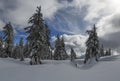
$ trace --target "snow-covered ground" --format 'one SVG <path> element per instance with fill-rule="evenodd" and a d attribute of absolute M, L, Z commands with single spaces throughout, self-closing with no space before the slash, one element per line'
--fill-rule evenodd
<path fill-rule="evenodd" d="M 32 65 L 34 66 L 29 65 L 28 61 L 26 60 L 25 62 L 21 62 L 18 60 L 2 58 L 0 58 L 0 81 L 120 81 L 120 56 L 114 56 L 110 57 L 103 58 L 97 63 L 84 65 L 82 60 L 76 60 L 76 64 L 72 63 L 68 60 L 64 61 L 44 61 L 44 64 L 42 65 Z"/>

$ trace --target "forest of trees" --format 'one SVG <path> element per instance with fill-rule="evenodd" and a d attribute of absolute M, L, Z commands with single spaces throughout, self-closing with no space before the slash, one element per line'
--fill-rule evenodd
<path fill-rule="evenodd" d="M 77 56 L 73 48 L 71 47 L 70 46 L 71 50 L 70 55 L 68 55 L 65 48 L 64 37 L 60 37 L 59 35 L 56 36 L 57 40 L 55 42 L 54 53 L 51 51 L 53 51 L 52 47 L 50 43 L 50 30 L 48 26 L 45 22 L 43 18 L 43 14 L 41 12 L 41 7 L 37 7 L 37 9 L 35 13 L 29 18 L 28 23 L 30 26 L 24 28 L 26 33 L 28 34 L 26 40 L 28 41 L 24 44 L 23 38 L 20 38 L 20 40 L 18 44 L 14 45 L 14 30 L 10 22 L 6 24 L 3 28 L 3 31 L 0 31 L 4 34 L 0 36 L 0 57 L 3 58 L 7 58 L 7 57 L 16 59 L 20 59 L 20 61 L 24 61 L 25 58 L 29 58 L 31 59 L 30 62 L 31 65 L 40 64 L 44 63 L 41 61 L 44 60 L 48 60 L 46 59 L 57 60 L 62 60 L 71 59 L 69 60 L 74 61 L 77 57 Z M 97 61 L 99 61 L 99 58 L 103 56 L 107 56 L 111 55 L 111 49 L 107 49 L 106 52 L 103 45 L 100 45 L 99 40 L 97 34 L 95 24 L 92 30 L 88 30 L 87 32 L 89 36 L 87 41 L 86 42 L 86 50 L 84 63 L 85 63 L 89 60 L 93 59 L 93 58 Z"/>

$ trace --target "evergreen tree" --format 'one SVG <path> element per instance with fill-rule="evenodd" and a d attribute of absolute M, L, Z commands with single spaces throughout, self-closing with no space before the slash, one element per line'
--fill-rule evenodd
<path fill-rule="evenodd" d="M 109 50 L 106 50 L 105 56 L 110 56 L 111 54 L 111 49 L 107 49 Z"/>
<path fill-rule="evenodd" d="M 112 55 L 111 50 L 109 47 L 109 55 Z"/>
<path fill-rule="evenodd" d="M 20 60 L 23 61 L 24 61 L 24 57 L 23 50 L 24 49 L 23 42 L 23 38 L 21 38 L 19 43 L 20 55 Z"/>
<path fill-rule="evenodd" d="M 71 61 L 74 61 L 76 58 L 76 54 L 73 49 L 72 47 L 71 49 L 71 53 L 70 58 L 71 56 Z"/>
<path fill-rule="evenodd" d="M 27 39 L 29 43 L 29 47 L 31 47 L 30 49 L 31 55 L 31 59 L 30 64 L 39 64 L 37 63 L 41 64 L 42 63 L 41 60 L 44 55 L 44 54 L 48 53 L 49 49 L 48 51 L 50 45 L 49 42 L 49 30 L 47 26 L 44 22 L 43 17 L 41 11 L 41 7 L 37 7 L 36 13 L 34 13 L 32 17 L 29 19 L 28 23 L 32 24 L 32 25 L 26 28 L 25 29 L 28 34 L 29 32 L 29 37 L 28 35 Z"/>
<path fill-rule="evenodd" d="M 14 33 L 13 28 L 11 24 L 12 23 L 9 23 L 7 24 L 3 27 L 4 39 L 7 45 L 6 48 L 5 52 L 6 51 L 7 56 L 12 57 L 12 52 L 14 45 Z"/>
<path fill-rule="evenodd" d="M 100 56 L 104 56 L 105 54 L 104 53 L 104 49 L 103 44 L 100 49 Z"/>
<path fill-rule="evenodd" d="M 28 58 L 30 56 L 29 43 L 27 42 L 24 47 L 23 53 L 25 58 Z"/>
<path fill-rule="evenodd" d="M 97 34 L 95 24 L 93 28 L 93 29 L 86 32 L 89 34 L 88 40 L 86 42 L 86 48 L 87 46 L 85 57 L 84 63 L 86 63 L 89 59 L 92 60 L 93 58 L 97 61 L 98 61 L 99 53 L 99 42 Z"/>
<path fill-rule="evenodd" d="M 14 54 L 12 54 L 14 59 L 20 58 L 20 49 L 18 43 L 14 48 L 13 53 Z"/>
<path fill-rule="evenodd" d="M 55 60 L 64 60 L 68 58 L 68 56 L 65 49 L 65 46 L 63 36 L 61 40 L 57 34 L 57 38 L 55 46 L 54 57 Z"/>
<path fill-rule="evenodd" d="M 0 57 L 4 57 L 3 52 L 3 40 L 1 35 L 0 37 Z"/>
<path fill-rule="evenodd" d="M 108 56 L 109 55 L 109 51 L 107 50 L 106 49 L 105 56 Z"/>

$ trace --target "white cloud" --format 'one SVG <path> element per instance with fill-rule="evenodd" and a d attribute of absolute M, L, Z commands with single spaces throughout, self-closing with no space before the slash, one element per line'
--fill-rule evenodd
<path fill-rule="evenodd" d="M 35 11 L 37 6 L 41 6 L 42 10 L 42 11 L 44 18 L 48 18 L 51 19 L 54 15 L 54 14 L 58 9 L 62 7 L 62 5 L 61 5 L 56 1 L 58 0 L 49 0 L 51 1 L 47 0 L 14 0 L 17 2 L 12 4 L 17 4 L 17 6 L 14 6 L 17 8 L 13 9 L 7 9 L 5 8 L 7 7 L 3 6 L 8 4 L 10 4 L 6 2 L 6 4 L 4 2 L 4 0 L 2 0 L 1 3 L 1 7 L 0 9 L 3 10 L 4 13 L 2 14 L 2 12 L 0 13 L 6 17 L 2 18 L 7 22 L 11 21 L 13 24 L 17 25 L 17 27 L 23 28 L 29 24 L 27 22 L 28 20 L 32 15 Z"/>
<path fill-rule="evenodd" d="M 78 56 L 84 55 L 85 54 L 85 50 L 86 48 L 85 44 L 87 37 L 88 36 L 80 35 L 70 35 L 64 34 L 59 37 L 62 37 L 63 36 L 66 47 L 66 50 L 69 55 L 70 53 L 71 46 L 73 48 Z M 54 35 L 52 38 L 52 42 L 53 42 L 57 39 L 56 38 Z"/>
<path fill-rule="evenodd" d="M 64 10 L 58 14 L 60 14 L 60 17 L 63 17 L 63 20 L 59 20 L 58 22 L 52 24 L 60 23 L 60 27 L 56 26 L 55 26 L 56 28 L 55 29 L 61 32 L 63 32 L 75 34 L 81 33 L 81 31 L 85 31 L 85 29 L 89 29 L 91 28 L 93 23 L 95 24 L 97 23 L 98 30 L 98 34 L 101 38 L 102 37 L 106 38 L 106 35 L 109 35 L 116 32 L 120 32 L 120 28 L 119 26 L 120 24 L 118 24 L 120 20 L 120 1 L 118 0 L 79 0 L 74 0 L 69 3 L 67 0 L 62 0 L 61 4 L 60 2 L 59 4 L 58 0 L 10 0 L 12 1 L 1 0 L 0 3 L 0 29 L 2 29 L 1 26 L 2 28 L 4 24 L 3 20 L 7 22 L 11 21 L 12 24 L 13 22 L 14 27 L 24 28 L 25 27 L 29 24 L 27 22 L 29 18 L 29 16 L 30 18 L 35 11 L 36 9 L 36 7 L 41 5 L 44 18 L 47 18 L 51 20 L 54 19 L 54 15 L 60 10 Z M 74 37 L 70 36 L 64 36 L 69 39 L 75 37 L 75 39 L 79 41 L 65 39 L 67 40 L 66 44 L 73 46 L 77 48 L 77 46 L 83 46 L 79 44 L 80 38 L 79 40 L 79 36 L 74 36 Z M 63 25 L 61 21 L 65 20 L 67 24 L 67 26 L 61 26 Z M 73 43 L 74 41 L 76 42 L 74 43 Z M 73 9 L 68 9 L 71 8 Z M 65 16 L 64 14 L 65 12 Z M 12 3 L 13 2 L 15 3 Z M 8 6 L 5 6 L 6 5 Z M 84 21 L 86 22 L 83 22 Z M 80 23 L 81 22 L 83 23 Z"/>
<path fill-rule="evenodd" d="M 63 4 L 63 8 L 69 7 L 73 7 L 75 8 L 67 11 L 67 9 L 65 12 L 70 14 L 65 15 L 67 16 L 63 15 L 64 12 L 60 14 L 63 14 L 59 16 L 61 17 L 61 16 L 64 18 L 62 19 L 58 21 L 60 22 L 59 23 L 63 22 L 63 20 L 64 19 L 64 21 L 66 21 L 67 25 L 66 27 L 59 27 L 61 28 L 57 27 L 55 28 L 56 30 L 59 29 L 59 31 L 65 32 L 66 31 L 68 33 L 73 34 L 77 34 L 79 33 L 80 35 L 81 31 L 85 31 L 84 30 L 80 29 L 84 27 L 84 29 L 88 29 L 92 27 L 91 23 L 92 24 L 96 24 L 97 23 L 99 24 L 104 21 L 104 25 L 105 24 L 108 26 L 104 26 L 103 29 L 105 29 L 110 28 L 110 23 L 108 24 L 109 23 L 105 23 L 111 18 L 108 19 L 108 17 L 112 16 L 114 13 L 114 15 L 119 13 L 120 12 L 119 7 L 120 9 L 120 1 L 116 0 L 88 0 L 90 1 L 86 0 L 74 0 L 70 3 Z M 103 30 L 101 29 L 100 28 L 102 34 L 107 33 L 111 33 L 112 28 L 111 30 L 104 30 L 106 32 L 102 32 Z M 78 23 L 82 21 L 86 21 L 81 23 L 81 24 L 85 24 L 83 25 L 81 25 Z M 83 18 L 80 17 L 80 15 L 83 15 Z M 85 10 L 83 13 L 82 9 Z M 113 27 L 112 27 L 113 29 L 115 28 Z M 71 14 L 73 15 L 68 15 Z M 101 28 L 100 25 L 99 27 Z M 80 19 L 82 20 L 79 20 Z M 86 22 L 88 23 L 85 23 Z M 86 24 L 88 25 L 85 25 Z M 85 27 L 86 26 L 88 27 Z"/>
<path fill-rule="evenodd" d="M 120 1 L 116 0 L 91 0 L 87 1 L 87 0 L 84 2 L 84 6 L 87 5 L 88 6 L 87 10 L 87 14 L 84 19 L 85 20 L 89 22 L 98 22 L 93 20 L 95 19 L 101 19 L 101 18 L 115 13 L 120 12 L 119 7 L 120 9 Z"/>
<path fill-rule="evenodd" d="M 104 16 L 101 20 L 100 18 L 100 22 L 99 20 L 97 24 L 98 30 L 98 35 L 102 37 L 108 34 L 115 33 L 116 32 L 120 32 L 120 13 L 114 13 L 116 14 L 109 15 L 105 17 Z"/>
<path fill-rule="evenodd" d="M 47 17 L 48 18 L 52 18 L 54 14 L 57 10 L 59 6 L 59 4 L 55 1 L 57 0 L 51 0 L 50 2 L 47 0 L 34 0 L 28 1 L 30 0 L 23 0 L 25 1 L 21 0 L 17 0 L 18 4 L 19 3 L 16 9 L 17 10 L 9 11 L 7 16 L 10 21 L 15 21 L 13 23 L 22 26 L 20 27 L 25 26 L 29 23 L 27 23 L 28 20 L 32 15 L 35 11 L 37 6 L 41 6 L 43 15 L 45 19 Z"/>
<path fill-rule="evenodd" d="M 1 19 L 0 21 L 0 30 L 2 30 L 2 28 L 5 24 Z"/>
<path fill-rule="evenodd" d="M 69 3 L 67 0 L 63 0 L 62 3 L 59 3 L 58 0 L 49 0 L 51 1 L 47 0 L 13 0 L 11 1 L 16 1 L 17 7 L 16 5 L 16 9 L 10 10 L 8 9 L 5 14 L 5 19 L 6 17 L 7 21 L 10 21 L 14 23 L 12 24 L 16 24 L 19 25 L 20 28 L 22 28 L 28 24 L 27 21 L 31 15 L 35 12 L 36 8 L 36 6 L 37 6 L 41 5 L 42 7 L 42 11 L 44 18 L 46 18 L 53 19 L 54 15 L 58 10 L 63 9 L 70 7 L 74 7 L 74 9 L 73 10 L 69 10 L 67 11 L 72 11 L 68 13 L 71 14 L 75 15 L 76 13 L 81 15 L 85 14 L 84 18 L 80 20 L 84 20 L 88 22 L 88 23 L 85 23 L 89 25 L 89 23 L 96 23 L 98 21 L 94 19 L 100 19 L 110 15 L 117 12 L 120 12 L 119 10 L 120 8 L 120 1 L 116 0 L 88 0 L 90 1 L 86 0 L 73 0 L 73 1 Z M 62 26 L 60 31 L 64 31 L 63 32 L 71 28 L 70 32 L 75 33 L 73 34 L 80 32 L 81 30 L 80 31 L 80 26 L 78 26 L 78 22 L 76 23 L 74 22 L 75 20 L 76 19 L 77 21 L 77 17 L 73 16 L 76 18 L 74 20 L 73 18 L 72 18 L 74 21 L 71 20 L 71 18 L 65 17 L 63 18 L 66 20 L 69 27 L 67 28 L 63 28 Z M 3 1 L 5 0 L 2 0 L 0 6 L 1 4 L 1 9 L 5 10 L 5 2 L 3 5 Z M 86 10 L 85 12 L 81 12 L 81 11 L 85 6 Z M 74 26 L 74 27 L 71 26 L 75 25 Z M 74 28 L 75 30 L 72 29 Z M 76 16 L 78 16 L 77 14 Z M 7 2 L 6 3 L 7 5 Z M 76 31 L 78 32 L 75 32 Z"/>

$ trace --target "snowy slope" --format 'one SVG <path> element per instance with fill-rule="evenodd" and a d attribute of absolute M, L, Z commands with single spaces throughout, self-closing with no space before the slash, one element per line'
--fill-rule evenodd
<path fill-rule="evenodd" d="M 42 65 L 38 65 L 30 66 L 27 61 L 25 62 L 21 62 L 17 60 L 10 59 L 6 59 L 0 58 L 0 81 L 120 81 L 120 56 L 114 56 L 110 57 L 102 58 L 100 62 L 98 63 L 93 64 L 85 65 L 82 64 L 82 60 L 76 60 L 77 66 L 76 68 L 76 64 L 70 62 L 69 60 L 65 61 L 44 61 L 44 64 Z"/>

